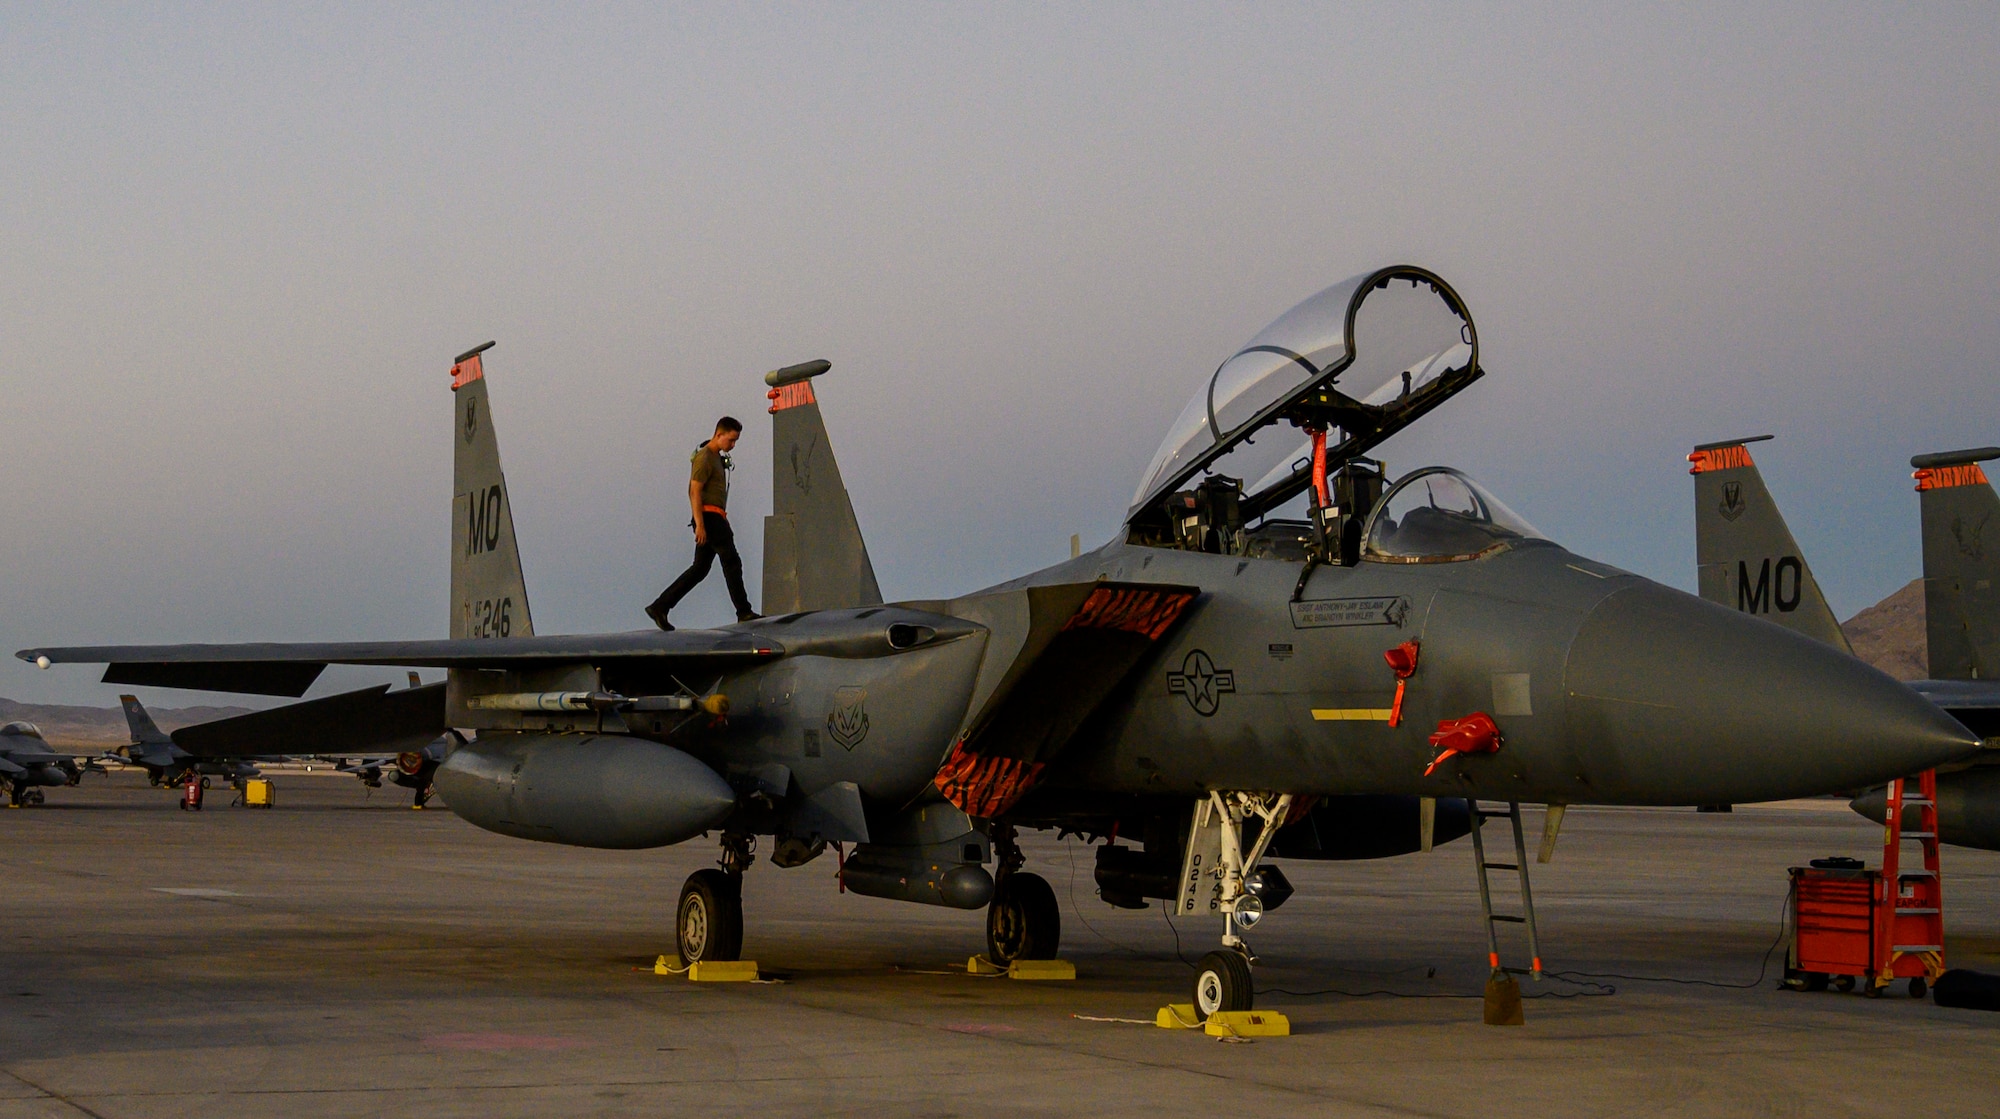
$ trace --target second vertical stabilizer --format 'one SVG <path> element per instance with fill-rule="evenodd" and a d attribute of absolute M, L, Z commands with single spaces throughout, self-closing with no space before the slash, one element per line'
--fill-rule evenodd
<path fill-rule="evenodd" d="M 457 357 L 452 368 L 455 417 L 450 637 L 454 639 L 533 635 L 532 625 L 508 494 L 489 408 L 481 355 L 495 343 L 489 342 Z"/>
<path fill-rule="evenodd" d="M 2000 597 L 1994 586 L 2000 578 L 2000 554 L 1988 551 L 1984 533 L 1994 531 L 1993 547 L 2000 548 L 2000 500 L 1978 463 L 2000 457 L 2000 446 L 1916 456 L 1911 461 L 1920 495 L 1929 675 L 1936 680 L 2000 679 Z"/>
<path fill-rule="evenodd" d="M 1688 457 L 1694 479 L 1699 594 L 1702 598 L 1768 620 L 1851 653 L 1852 649 L 1751 458 L 1745 444 L 1773 438 L 1767 435 L 1697 447 Z"/>
<path fill-rule="evenodd" d="M 837 609 L 882 604 L 882 596 L 858 524 L 833 454 L 815 394 L 813 379 L 829 370 L 831 363 L 821 360 L 781 369 L 766 375 L 773 419 L 773 513 L 765 519 L 762 596 L 764 612 L 772 615 L 809 610 Z"/>

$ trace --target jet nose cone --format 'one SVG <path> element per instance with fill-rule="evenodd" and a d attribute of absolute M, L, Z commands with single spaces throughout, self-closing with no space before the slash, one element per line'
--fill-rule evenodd
<path fill-rule="evenodd" d="M 1838 649 L 1656 584 L 1641 584 L 1614 594 L 1594 609 L 1579 629 L 1568 656 L 1566 680 L 1571 732 L 1580 746 L 1587 784 L 1603 796 L 1637 802 L 1680 804 L 1748 802 L 1853 790 L 1935 766 L 1978 749 L 1980 741 L 1956 721 L 1916 693 Z"/>

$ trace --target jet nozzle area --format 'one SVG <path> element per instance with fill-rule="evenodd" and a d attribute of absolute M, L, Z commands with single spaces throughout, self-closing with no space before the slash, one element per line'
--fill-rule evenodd
<path fill-rule="evenodd" d="M 1641 582 L 1607 597 L 1583 620 L 1568 653 L 1566 675 L 1568 733 L 1579 769 L 1576 778 L 1593 799 L 1619 803 L 1689 804 L 1753 802 L 1848 791 L 1927 769 L 1977 750 L 1981 741 L 1942 710 L 1878 670 L 1816 640 L 1655 584 Z"/>

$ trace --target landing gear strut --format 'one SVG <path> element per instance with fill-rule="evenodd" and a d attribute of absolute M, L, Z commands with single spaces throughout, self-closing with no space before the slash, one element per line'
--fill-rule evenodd
<path fill-rule="evenodd" d="M 706 868 L 693 873 L 683 886 L 677 908 L 677 945 L 680 957 L 687 966 L 699 961 L 734 961 L 741 957 L 743 930 L 741 891 L 742 874 L 754 857 L 755 837 L 725 832 L 720 868 Z"/>
<path fill-rule="evenodd" d="M 1060 912 L 1053 890 L 1041 876 L 1019 870 L 1025 861 L 1017 843 L 1013 826 L 996 822 L 992 831 L 997 866 L 996 883 L 987 918 L 988 960 L 1003 967 L 1021 959 L 1056 959 L 1060 938 Z"/>
<path fill-rule="evenodd" d="M 1223 1011 L 1246 1011 L 1253 1008 L 1254 994 L 1251 966 L 1256 957 L 1237 930 L 1252 928 L 1267 909 L 1262 896 L 1267 881 L 1257 865 L 1289 811 L 1293 798 L 1288 794 L 1215 792 L 1196 804 L 1183 870 L 1179 912 L 1185 916 L 1205 912 L 1223 917 L 1222 949 L 1206 954 L 1197 967 L 1194 988 L 1194 1004 L 1198 1020 Z M 1244 826 L 1253 819 L 1261 823 L 1254 841 L 1245 849 Z M 1273 895 L 1272 908 L 1290 894 L 1288 889 Z"/>

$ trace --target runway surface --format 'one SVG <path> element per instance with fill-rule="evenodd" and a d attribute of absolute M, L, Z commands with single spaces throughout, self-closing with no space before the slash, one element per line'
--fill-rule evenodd
<path fill-rule="evenodd" d="M 832 854 L 792 871 L 761 862 L 746 879 L 746 952 L 784 983 L 703 986 L 652 975 L 682 878 L 715 858 L 705 841 L 662 851 L 602 852 L 528 843 L 483 833 L 441 809 L 413 813 L 402 790 L 366 791 L 349 777 L 279 775 L 275 810 L 230 809 L 225 788 L 197 815 L 129 773 L 49 791 L 47 806 L 2 812 L 5 973 L 0 988 L 0 1116 L 1125 1115 L 1723 1116 L 1990 1115 L 2000 1074 L 2000 1014 L 1942 1009 L 1921 1000 L 1775 991 L 1783 950 L 1762 962 L 1778 931 L 1788 866 L 1831 853 L 1879 859 L 1880 831 L 1831 800 L 1734 811 L 1572 809 L 1553 865 L 1534 868 L 1545 959 L 1553 970 L 1741 983 L 1737 988 L 1575 977 L 1529 985 L 1524 1028 L 1482 1025 L 1483 943 L 1469 841 L 1372 864 L 1282 863 L 1300 893 L 1255 931 L 1261 1007 L 1291 1015 L 1295 1037 L 1229 1045 L 1196 1033 L 1075 1017 L 1150 1019 L 1163 1003 L 1189 1001 L 1190 961 L 1215 944 L 1218 928 L 1108 907 L 1093 895 L 1090 848 L 1030 835 L 1027 853 L 1063 902 L 1064 953 L 1080 974 L 1072 984 L 967 977 L 963 961 L 983 948 L 983 915 L 837 894 Z M 1948 962 L 2000 972 L 2000 854 L 1945 848 Z"/>

